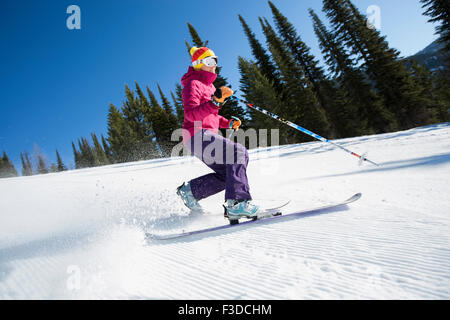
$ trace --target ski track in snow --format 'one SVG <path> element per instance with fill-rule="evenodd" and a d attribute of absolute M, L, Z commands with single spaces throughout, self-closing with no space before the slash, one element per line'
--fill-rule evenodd
<path fill-rule="evenodd" d="M 285 211 L 306 209 L 345 199 L 357 192 L 363 192 L 363 198 L 345 208 L 276 222 L 269 222 L 175 240 L 159 241 L 146 239 L 145 232 L 172 233 L 224 224 L 221 193 L 202 202 L 208 213 L 190 216 L 173 191 L 181 182 L 209 172 L 207 167 L 194 158 L 166 159 L 123 164 L 44 175 L 0 180 L 0 299 L 450 299 L 450 123 L 393 133 L 346 139 L 335 141 L 358 153 L 370 150 L 369 159 L 381 163 L 381 167 L 355 165 L 357 160 L 340 150 L 319 142 L 252 150 L 248 174 L 254 198 L 280 198 L 293 200 Z"/>

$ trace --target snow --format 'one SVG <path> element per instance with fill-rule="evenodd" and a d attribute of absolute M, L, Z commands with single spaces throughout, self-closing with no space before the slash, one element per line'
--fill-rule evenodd
<path fill-rule="evenodd" d="M 43 175 L 0 180 L 0 299 L 355 299 L 450 299 L 450 122 L 401 132 L 339 140 L 334 141 L 358 153 L 369 151 L 368 157 L 383 166 L 357 165 L 357 159 L 334 147 L 320 142 L 250 150 L 249 181 L 255 199 L 292 199 L 286 211 L 310 208 L 345 199 L 357 192 L 363 192 L 363 198 L 344 209 L 272 223 L 244 226 L 179 240 L 159 241 L 146 239 L 145 232 L 172 233 L 224 224 L 222 205 L 223 193 L 201 202 L 210 213 L 191 216 L 175 194 L 175 188 L 184 181 L 209 172 L 207 167 L 192 157 L 145 161 Z"/>

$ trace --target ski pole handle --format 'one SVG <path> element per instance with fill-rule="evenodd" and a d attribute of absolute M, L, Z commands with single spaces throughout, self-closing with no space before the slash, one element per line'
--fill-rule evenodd
<path fill-rule="evenodd" d="M 233 125 L 233 120 L 236 121 L 240 121 L 238 122 L 241 123 L 239 118 L 238 118 L 234 116 L 232 116 L 230 122 L 229 128 L 227 129 L 231 129 L 231 131 L 227 136 L 228 139 L 230 139 L 234 132 L 238 131 L 239 129 L 240 124 L 239 124 L 237 128 L 236 129 Z"/>

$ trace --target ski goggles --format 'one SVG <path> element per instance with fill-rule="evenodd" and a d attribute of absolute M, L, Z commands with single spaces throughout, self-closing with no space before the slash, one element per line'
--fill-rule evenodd
<path fill-rule="evenodd" d="M 218 60 L 217 56 L 209 56 L 205 58 L 200 60 L 197 60 L 192 63 L 194 67 L 195 66 L 201 64 L 203 64 L 207 66 L 208 67 L 212 67 L 217 66 Z"/>

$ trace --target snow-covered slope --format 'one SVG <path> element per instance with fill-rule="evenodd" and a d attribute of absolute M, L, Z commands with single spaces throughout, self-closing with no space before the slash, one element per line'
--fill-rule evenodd
<path fill-rule="evenodd" d="M 356 152 L 370 151 L 369 158 L 384 165 L 377 167 L 366 165 L 358 168 L 356 159 L 341 151 L 320 142 L 250 151 L 249 177 L 254 199 L 293 199 L 287 210 L 313 207 L 344 199 L 357 192 L 364 193 L 362 199 L 343 210 L 250 227 L 237 227 L 232 230 L 175 241 L 162 242 L 146 240 L 145 231 L 169 233 L 226 223 L 221 208 L 223 193 L 206 200 L 202 204 L 210 213 L 200 216 L 190 216 L 173 191 L 183 181 L 208 172 L 208 168 L 193 158 L 148 161 L 44 175 L 0 180 L 0 299 L 78 299 L 115 298 L 184 299 L 412 299 L 450 299 L 450 127 L 448 123 L 395 133 L 336 141 Z"/>

